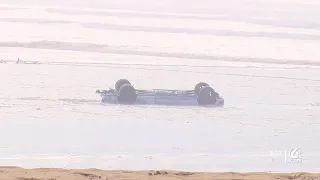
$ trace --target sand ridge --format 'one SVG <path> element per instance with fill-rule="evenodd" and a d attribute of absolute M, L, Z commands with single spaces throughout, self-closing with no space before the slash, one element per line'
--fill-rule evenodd
<path fill-rule="evenodd" d="M 0 179 L 7 180 L 119 180 L 117 179 L 126 180 L 148 180 L 161 180 L 159 179 L 174 180 L 188 179 L 197 180 L 209 180 L 216 179 L 223 180 L 234 179 L 241 180 L 239 179 L 250 180 L 267 180 L 271 179 L 284 180 L 320 180 L 320 173 L 306 173 L 302 172 L 288 173 L 269 173 L 265 172 L 245 173 L 228 172 L 220 173 L 196 172 L 177 171 L 165 170 L 136 171 L 120 170 L 111 170 L 89 169 L 66 169 L 46 168 L 26 169 L 18 167 L 8 167 L 4 166 L 0 168 Z"/>

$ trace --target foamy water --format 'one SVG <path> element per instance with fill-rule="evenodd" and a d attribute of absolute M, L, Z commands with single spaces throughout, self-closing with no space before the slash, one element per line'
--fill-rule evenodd
<path fill-rule="evenodd" d="M 320 136 L 320 59 L 320 29 L 319 12 L 320 4 L 316 1 L 269 2 L 263 1 L 211 1 L 188 2 L 164 1 L 156 3 L 133 1 L 99 1 L 90 4 L 86 1 L 38 2 L 34 0 L 32 5 L 17 1 L 2 1 L 0 5 L 0 81 L 2 85 L 0 89 L 0 164 L 28 167 L 48 167 L 126 169 L 173 169 L 207 171 L 319 171 L 320 148 L 317 142 Z M 192 89 L 197 82 L 205 81 L 212 85 L 225 99 L 225 107 L 221 108 L 103 105 L 94 90 L 112 87 L 119 78 L 128 78 L 137 88 L 149 88 Z M 290 151 L 298 147 L 302 154 L 301 162 L 291 162 Z M 15 64 L 19 57 L 21 63 Z"/>

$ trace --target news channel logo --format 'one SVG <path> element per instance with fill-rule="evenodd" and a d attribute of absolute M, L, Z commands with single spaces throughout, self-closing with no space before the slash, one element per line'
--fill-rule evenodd
<path fill-rule="evenodd" d="M 294 148 L 290 150 L 280 150 L 270 151 L 270 156 L 275 157 L 283 157 L 285 163 L 293 164 L 297 164 L 302 163 L 302 153 L 300 149 L 301 148 Z"/>

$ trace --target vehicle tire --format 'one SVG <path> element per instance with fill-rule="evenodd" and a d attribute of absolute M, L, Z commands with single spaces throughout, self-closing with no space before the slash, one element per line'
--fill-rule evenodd
<path fill-rule="evenodd" d="M 194 89 L 197 96 L 199 96 L 199 91 L 200 93 L 201 88 L 208 86 L 210 86 L 208 84 L 204 82 L 201 82 L 197 84 Z"/>
<path fill-rule="evenodd" d="M 126 79 L 120 79 L 116 82 L 115 87 L 116 91 L 119 91 L 121 86 L 125 84 L 127 84 L 131 85 L 130 81 L 129 81 Z"/>
<path fill-rule="evenodd" d="M 197 98 L 199 106 L 200 105 L 205 105 L 214 104 L 216 101 L 217 95 L 218 95 L 214 90 L 213 88 L 209 86 L 204 86 L 206 87 L 201 88 L 199 92 L 199 96 Z"/>
<path fill-rule="evenodd" d="M 118 102 L 118 103 L 123 104 L 132 104 L 136 101 L 137 97 L 136 91 L 132 85 L 128 84 L 123 84 L 120 88 L 118 92 L 119 92 L 119 94 L 117 98 Z"/>

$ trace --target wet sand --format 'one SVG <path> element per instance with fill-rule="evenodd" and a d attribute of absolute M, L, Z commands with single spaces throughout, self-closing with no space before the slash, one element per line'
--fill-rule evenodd
<path fill-rule="evenodd" d="M 191 179 L 196 180 L 217 179 L 221 180 L 228 179 L 246 179 L 250 180 L 257 179 L 262 180 L 273 179 L 286 180 L 284 179 L 307 180 L 320 179 L 320 173 L 305 173 L 301 172 L 289 173 L 270 173 L 266 172 L 244 173 L 227 172 L 221 173 L 197 172 L 175 171 L 160 170 L 140 171 L 111 170 L 87 169 L 55 169 L 47 168 L 29 169 L 25 169 L 17 167 L 0 167 L 0 179 L 13 180 L 81 180 L 111 180 L 120 179 L 125 180 L 138 179 L 142 180 L 151 179 L 155 180 L 160 179 L 174 180 L 179 179 Z"/>
<path fill-rule="evenodd" d="M 200 0 L 195 3 L 191 0 L 162 1 L 122 0 L 97 0 L 93 3 L 88 0 L 25 1 L 17 0 L 0 0 L 0 83 L 0 164 L 4 166 L 18 166 L 26 168 L 86 168 L 140 170 L 140 172 L 89 170 L 40 169 L 0 168 L 0 180 L 17 179 L 67 180 L 96 179 L 284 179 L 320 179 L 313 175 L 303 173 L 281 174 L 255 173 L 251 174 L 223 173 L 218 172 L 320 172 L 320 122 L 320 51 L 315 47 L 320 47 L 320 1 L 311 0 L 271 1 L 226 0 Z M 167 88 L 172 89 L 193 89 L 197 82 L 204 81 L 214 87 L 225 99 L 225 108 L 146 106 L 123 106 L 103 105 L 95 90 L 112 87 L 119 78 L 127 78 L 139 89 Z M 215 173 L 194 173 L 163 171 L 155 172 L 160 169 L 211 172 Z M 290 155 L 298 149 L 299 156 Z"/>

